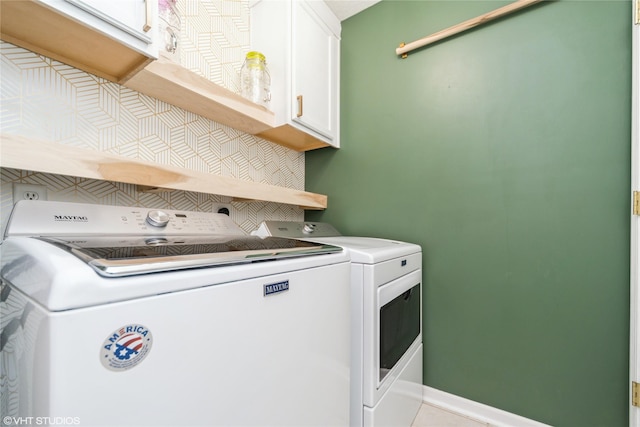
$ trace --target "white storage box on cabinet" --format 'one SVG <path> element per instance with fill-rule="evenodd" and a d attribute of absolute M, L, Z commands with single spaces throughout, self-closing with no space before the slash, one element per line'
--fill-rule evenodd
<path fill-rule="evenodd" d="M 0 1 L 2 21 L 1 26 L 2 39 L 17 45 L 60 61 L 109 80 L 121 83 L 157 57 L 157 0 L 26 0 L 22 1 Z"/>
<path fill-rule="evenodd" d="M 329 146 L 339 148 L 339 113 L 340 21 L 322 1 L 287 0 L 283 1 L 257 0 L 250 5 L 251 15 L 251 48 L 264 54 L 271 74 L 271 108 L 276 116 L 276 127 L 257 135 L 297 150 L 302 151 Z"/>

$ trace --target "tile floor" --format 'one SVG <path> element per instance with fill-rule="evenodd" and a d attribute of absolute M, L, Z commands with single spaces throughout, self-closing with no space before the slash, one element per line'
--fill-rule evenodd
<path fill-rule="evenodd" d="M 491 425 L 462 415 L 460 415 L 438 407 L 427 404 L 423 404 L 411 427 L 487 427 Z"/>

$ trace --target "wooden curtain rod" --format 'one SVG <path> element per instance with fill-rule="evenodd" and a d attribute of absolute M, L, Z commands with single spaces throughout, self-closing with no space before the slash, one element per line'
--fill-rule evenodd
<path fill-rule="evenodd" d="M 396 48 L 396 54 L 406 58 L 409 51 L 411 51 L 467 30 L 527 7 L 528 7 L 543 0 L 519 0 L 492 11 L 442 30 L 420 39 L 407 44 L 401 42 L 400 47 Z"/>

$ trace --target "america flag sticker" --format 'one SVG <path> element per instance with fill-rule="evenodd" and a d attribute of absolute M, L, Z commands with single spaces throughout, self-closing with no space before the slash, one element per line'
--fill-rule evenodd
<path fill-rule="evenodd" d="M 114 371 L 122 371 L 130 369 L 141 363 L 150 352 L 153 341 L 152 335 L 149 329 L 142 325 L 136 324 L 131 324 L 122 327 L 111 333 L 104 341 L 100 353 L 100 359 L 103 366 L 108 369 Z"/>

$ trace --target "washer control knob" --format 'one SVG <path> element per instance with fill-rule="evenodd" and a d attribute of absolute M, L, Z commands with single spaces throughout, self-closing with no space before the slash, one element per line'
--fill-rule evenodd
<path fill-rule="evenodd" d="M 168 223 L 171 217 L 167 213 L 160 210 L 153 210 L 148 212 L 146 220 L 149 225 L 156 227 L 165 227 Z"/>
<path fill-rule="evenodd" d="M 146 238 L 145 243 L 150 246 L 158 246 L 168 244 L 169 242 L 166 238 L 158 237 L 153 237 L 148 239 L 147 240 Z"/>
<path fill-rule="evenodd" d="M 316 225 L 311 223 L 305 223 L 303 227 L 302 232 L 305 234 L 310 234 L 314 232 L 316 227 Z"/>

